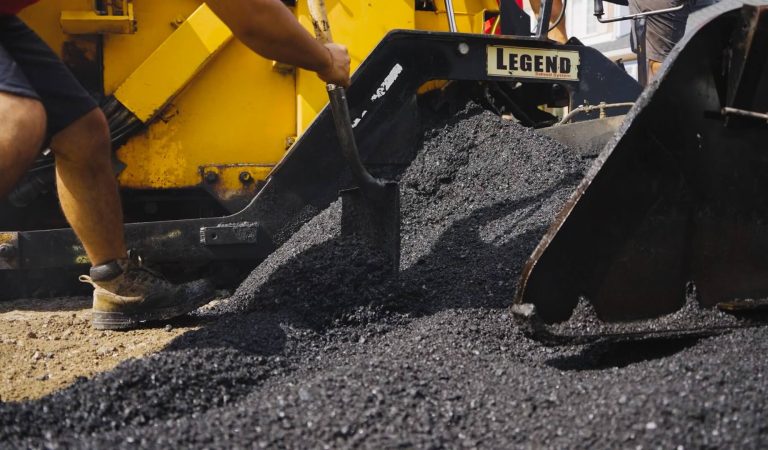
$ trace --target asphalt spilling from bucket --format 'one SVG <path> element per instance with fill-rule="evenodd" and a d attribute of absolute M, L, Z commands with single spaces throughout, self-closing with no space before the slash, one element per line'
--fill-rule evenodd
<path fill-rule="evenodd" d="M 237 291 L 213 313 L 217 320 L 174 341 L 166 350 L 149 357 L 124 362 L 115 369 L 35 402 L 0 404 L 0 446 L 41 448 L 186 447 L 390 448 L 641 447 L 685 448 L 720 447 L 760 448 L 768 444 L 766 410 L 768 336 L 763 329 L 742 330 L 711 338 L 692 337 L 548 347 L 526 336 L 508 312 L 522 265 L 590 163 L 557 143 L 470 104 L 455 116 L 427 119 L 422 149 L 402 177 L 402 259 L 399 277 L 393 278 L 382 268 L 381 257 L 353 238 L 340 237 L 340 203 L 336 203 L 312 219 L 250 275 Z"/>

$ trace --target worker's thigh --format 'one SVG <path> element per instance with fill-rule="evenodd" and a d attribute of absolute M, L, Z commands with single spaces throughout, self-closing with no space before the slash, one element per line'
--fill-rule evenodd
<path fill-rule="evenodd" d="M 9 94 L 39 100 L 44 107 L 47 119 L 47 129 L 46 133 L 48 138 L 58 133 L 97 107 L 96 103 L 59 58 L 37 35 L 18 18 L 14 16 L 0 16 L 0 90 Z"/>
<path fill-rule="evenodd" d="M 664 61 L 671 50 L 684 35 L 687 18 L 689 14 L 689 5 L 678 11 L 648 17 L 646 21 L 646 52 L 647 58 L 659 62 Z M 689 4 L 681 0 L 629 0 L 630 13 L 633 14 L 676 7 L 684 3 Z M 633 28 L 633 41 L 635 41 L 634 30 Z"/>
<path fill-rule="evenodd" d="M 8 158 L 10 154 L 37 152 L 43 141 L 46 125 L 46 119 L 45 112 L 38 96 L 30 86 L 24 74 L 7 51 L 0 44 L 0 143 L 4 154 L 0 157 Z M 5 164 L 13 164 L 15 158 L 11 157 L 10 162 L 6 159 Z"/>

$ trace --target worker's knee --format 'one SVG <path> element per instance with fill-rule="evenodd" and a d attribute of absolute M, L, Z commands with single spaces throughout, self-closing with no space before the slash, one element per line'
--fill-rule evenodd
<path fill-rule="evenodd" d="M 40 101 L 33 99 L 0 92 L 0 151 L 7 154 L 19 156 L 26 159 L 34 158 L 41 149 L 45 137 L 46 127 L 46 112 Z"/>
<path fill-rule="evenodd" d="M 103 111 L 99 108 L 95 108 L 79 120 L 83 122 L 79 124 L 83 129 L 85 133 L 89 134 L 95 144 L 94 147 L 109 151 L 110 143 L 110 135 L 108 123 Z"/>
<path fill-rule="evenodd" d="M 110 150 L 110 136 L 108 124 L 105 116 L 100 108 L 95 108 L 77 120 L 53 137 L 51 146 L 57 157 L 77 162 L 88 163 L 100 162 L 109 156 Z"/>

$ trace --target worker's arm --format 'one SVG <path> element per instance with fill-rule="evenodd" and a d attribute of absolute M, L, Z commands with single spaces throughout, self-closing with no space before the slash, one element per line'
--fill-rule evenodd
<path fill-rule="evenodd" d="M 275 60 L 316 72 L 320 78 L 329 83 L 345 86 L 349 85 L 349 70 L 350 58 L 345 46 L 334 44 L 322 44 L 317 41 L 302 27 L 289 9 L 279 0 L 206 0 L 207 4 L 232 31 L 235 36 L 252 50 L 266 58 Z"/>

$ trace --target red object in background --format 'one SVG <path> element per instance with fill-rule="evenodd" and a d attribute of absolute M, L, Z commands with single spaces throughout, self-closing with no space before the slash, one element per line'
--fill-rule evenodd
<path fill-rule="evenodd" d="M 16 14 L 26 7 L 40 0 L 0 0 L 0 15 L 14 15 Z"/>
<path fill-rule="evenodd" d="M 492 34 L 493 28 L 496 22 L 497 18 L 498 17 L 494 17 L 484 22 L 484 31 L 483 29 L 484 34 Z M 523 8 L 523 0 L 515 0 L 515 2 L 522 11 Z M 497 35 L 501 35 L 501 27 L 497 26 L 495 31 L 493 34 Z M 497 5 L 501 1 L 497 0 Z"/>
<path fill-rule="evenodd" d="M 493 28 L 497 18 L 495 17 L 484 22 L 483 33 L 486 34 L 492 34 Z M 501 33 L 501 28 L 502 27 L 498 26 L 493 34 L 498 35 L 502 34 Z"/>

